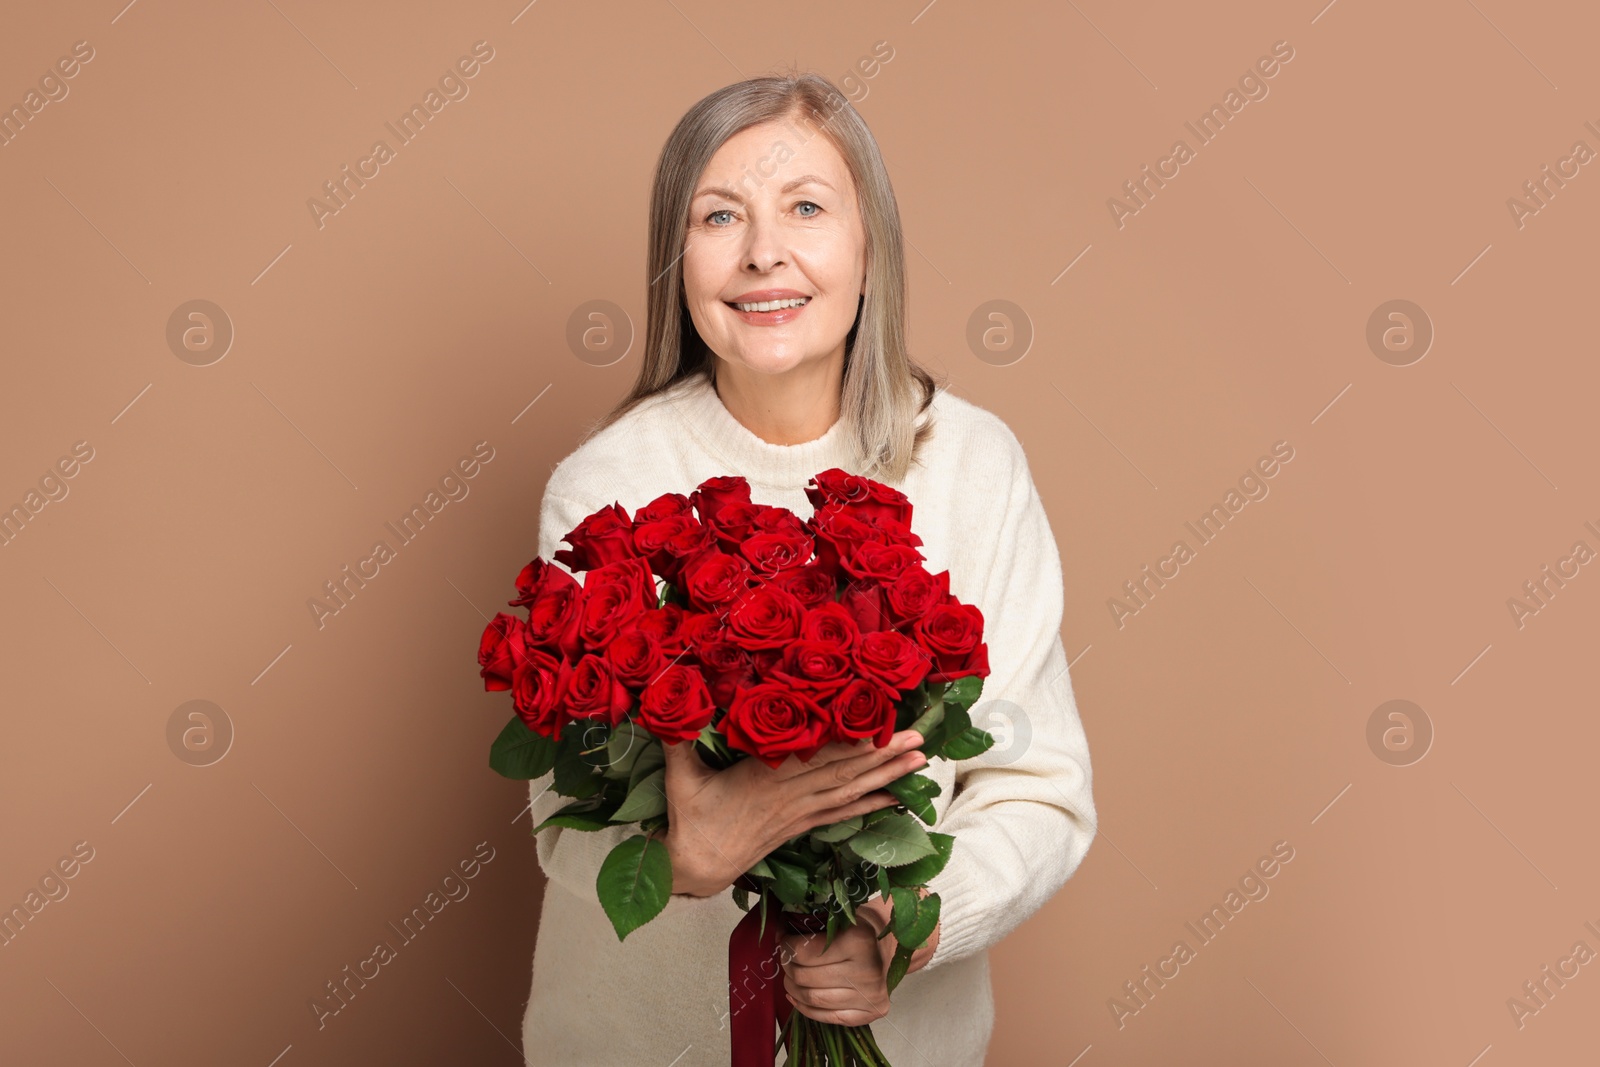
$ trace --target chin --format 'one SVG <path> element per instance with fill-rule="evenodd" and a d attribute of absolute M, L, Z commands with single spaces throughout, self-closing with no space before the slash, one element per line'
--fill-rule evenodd
<path fill-rule="evenodd" d="M 775 376 L 784 374 L 822 357 L 797 354 L 792 350 L 781 351 L 746 351 L 729 358 L 729 362 L 737 364 L 755 373 Z"/>

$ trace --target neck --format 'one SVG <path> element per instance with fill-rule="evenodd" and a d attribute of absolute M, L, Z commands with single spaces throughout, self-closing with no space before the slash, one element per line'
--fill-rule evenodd
<path fill-rule="evenodd" d="M 739 423 L 768 444 L 793 445 L 813 441 L 825 434 L 839 418 L 843 376 L 843 348 L 822 361 L 808 361 L 782 374 L 766 374 L 715 356 L 715 389 L 724 406 Z"/>

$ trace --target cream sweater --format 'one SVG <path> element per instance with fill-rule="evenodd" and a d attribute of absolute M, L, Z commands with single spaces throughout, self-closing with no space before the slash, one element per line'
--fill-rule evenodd
<path fill-rule="evenodd" d="M 1075 871 L 1091 844 L 1096 820 L 1086 737 L 1077 712 L 1060 634 L 1064 589 L 1057 545 L 1020 443 L 999 417 L 944 390 L 930 408 L 935 427 L 899 488 L 913 503 L 912 525 L 931 573 L 948 570 L 951 594 L 982 610 L 991 667 L 972 721 L 997 736 L 992 749 L 960 764 L 938 759 L 922 772 L 941 783 L 933 829 L 957 836 L 951 861 L 929 884 L 942 898 L 941 941 L 930 961 L 896 987 L 889 1014 L 873 1024 L 874 1035 L 895 1067 L 981 1067 L 994 1019 L 987 950 L 1039 909 Z M 529 1067 L 727 1067 L 730 1058 L 727 938 L 742 915 L 729 890 L 707 898 L 673 896 L 663 912 L 620 942 L 596 899 L 595 876 L 608 851 L 637 828 L 616 827 L 594 832 L 548 827 L 536 839 L 537 856 L 547 880 L 522 1039 Z M 710 476 L 738 474 L 750 480 L 754 502 L 788 507 L 804 520 L 813 513 L 802 487 L 815 474 L 837 466 L 852 471 L 841 423 L 813 441 L 786 447 L 765 442 L 732 417 L 704 375 L 696 374 L 648 400 L 560 461 L 548 480 L 541 508 L 537 555 L 551 561 L 562 536 L 599 508 L 618 502 L 631 513 L 664 492 L 688 493 Z M 551 774 L 530 783 L 533 826 L 571 801 L 548 790 Z"/>

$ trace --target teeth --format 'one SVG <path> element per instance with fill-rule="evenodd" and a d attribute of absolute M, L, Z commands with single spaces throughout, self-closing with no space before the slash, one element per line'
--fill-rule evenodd
<path fill-rule="evenodd" d="M 790 299 L 751 303 L 741 303 L 734 305 L 743 311 L 750 312 L 762 312 L 803 305 L 808 302 L 810 298 L 794 298 Z"/>

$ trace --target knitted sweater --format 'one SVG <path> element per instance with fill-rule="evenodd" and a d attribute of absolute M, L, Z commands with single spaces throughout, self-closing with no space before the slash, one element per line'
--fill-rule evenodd
<path fill-rule="evenodd" d="M 895 1067 L 981 1067 L 994 1019 L 987 950 L 1040 908 L 1074 872 L 1090 846 L 1096 821 L 1086 738 L 1077 712 L 1061 637 L 1063 586 L 1058 550 L 1020 442 L 998 416 L 942 389 L 929 409 L 935 428 L 897 488 L 908 496 L 928 572 L 948 571 L 950 593 L 983 612 L 990 670 L 971 720 L 997 737 L 991 750 L 957 764 L 940 758 L 921 771 L 941 784 L 933 830 L 956 835 L 951 860 L 929 884 L 941 897 L 941 941 L 928 963 L 896 986 L 888 1015 L 871 1024 L 877 1041 Z M 551 827 L 536 835 L 536 854 L 547 879 L 522 1038 L 529 1067 L 726 1067 L 730 1061 L 728 938 L 743 914 L 727 890 L 708 898 L 673 895 L 664 911 L 620 942 L 597 900 L 596 873 L 610 849 L 638 828 L 623 825 L 594 832 Z M 767 443 L 732 417 L 703 373 L 671 385 L 580 446 L 553 469 L 540 507 L 538 555 L 551 562 L 563 536 L 589 514 L 617 502 L 632 513 L 664 492 L 688 493 L 708 477 L 740 474 L 750 482 L 753 502 L 787 507 L 804 520 L 813 513 L 802 487 L 817 473 L 836 467 L 854 471 L 841 421 L 816 440 L 789 446 Z M 552 774 L 530 782 L 533 826 L 571 801 L 549 790 Z"/>

